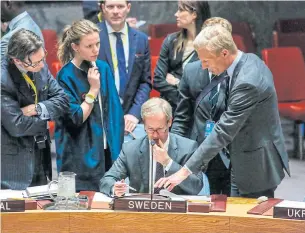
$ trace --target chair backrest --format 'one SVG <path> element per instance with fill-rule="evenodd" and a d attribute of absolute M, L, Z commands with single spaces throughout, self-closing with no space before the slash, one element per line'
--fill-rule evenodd
<path fill-rule="evenodd" d="M 238 49 L 242 51 L 247 53 L 248 51 L 245 45 L 243 38 L 241 36 L 234 34 L 232 36 L 235 43 Z"/>
<path fill-rule="evenodd" d="M 254 34 L 251 29 L 249 24 L 246 22 L 235 22 L 233 21 L 231 22 L 232 26 L 232 34 L 238 35 L 242 37 L 244 41 L 245 46 L 247 50 L 247 52 L 254 53 L 256 52 L 254 36 Z"/>
<path fill-rule="evenodd" d="M 148 33 L 150 37 L 155 38 L 166 37 L 168 34 L 179 31 L 180 30 L 177 26 L 177 24 L 149 24 L 148 27 Z"/>
<path fill-rule="evenodd" d="M 305 32 L 286 33 L 283 33 L 274 31 L 273 34 L 273 46 L 276 47 L 291 47 L 289 46 L 295 47 L 299 47 L 301 50 L 303 54 L 303 55 L 305 59 Z"/>
<path fill-rule="evenodd" d="M 150 52 L 151 56 L 159 56 L 162 45 L 165 38 L 163 37 L 159 37 L 161 38 L 150 38 L 149 40 Z"/>
<path fill-rule="evenodd" d="M 305 65 L 303 57 L 301 51 L 298 47 L 280 47 L 278 48 L 271 48 L 262 50 L 262 58 L 273 74 L 274 82 L 279 102 L 283 102 L 305 100 Z"/>
<path fill-rule="evenodd" d="M 274 26 L 274 30 L 281 33 L 287 33 L 304 32 L 305 34 L 305 18 L 300 18 L 296 19 L 280 19 L 276 21 Z"/>
<path fill-rule="evenodd" d="M 46 60 L 46 61 L 48 65 L 49 69 L 54 77 L 56 77 L 56 72 L 52 67 L 52 63 L 56 61 L 58 61 L 57 54 L 57 35 L 55 30 L 47 29 L 43 29 L 42 32 L 44 39 L 45 43 L 45 47 L 48 53 Z"/>

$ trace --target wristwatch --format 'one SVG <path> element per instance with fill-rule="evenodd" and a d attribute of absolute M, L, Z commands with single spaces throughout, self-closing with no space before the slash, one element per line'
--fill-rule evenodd
<path fill-rule="evenodd" d="M 42 109 L 40 105 L 38 104 L 36 104 L 35 107 L 35 111 L 36 111 L 38 116 L 40 116 L 42 113 Z"/>
<path fill-rule="evenodd" d="M 89 104 L 91 104 L 95 102 L 95 97 L 91 94 L 87 93 L 85 96 L 85 102 Z"/>

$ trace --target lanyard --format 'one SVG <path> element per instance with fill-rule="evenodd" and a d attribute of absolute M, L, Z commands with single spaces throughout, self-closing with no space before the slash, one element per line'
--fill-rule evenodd
<path fill-rule="evenodd" d="M 110 47 L 112 59 L 113 64 L 114 72 L 115 73 L 118 67 L 118 59 L 115 53 L 114 52 L 114 48 L 113 50 L 112 46 L 110 42 Z M 123 47 L 125 47 L 127 42 L 127 36 L 124 36 L 122 40 L 123 44 Z M 128 27 L 127 29 L 127 35 L 128 33 Z M 126 60 L 126 57 L 125 58 Z"/>
<path fill-rule="evenodd" d="M 22 73 L 22 75 L 27 83 L 30 85 L 33 90 L 35 94 L 35 105 L 37 105 L 38 101 L 38 99 L 37 90 L 35 85 L 28 75 L 26 73 Z"/>

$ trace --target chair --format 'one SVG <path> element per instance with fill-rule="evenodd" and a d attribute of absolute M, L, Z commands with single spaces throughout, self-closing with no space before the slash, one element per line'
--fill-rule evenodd
<path fill-rule="evenodd" d="M 233 39 L 238 49 L 242 51 L 247 53 L 248 52 L 243 39 L 241 36 L 234 34 L 232 34 Z"/>
<path fill-rule="evenodd" d="M 48 55 L 46 58 L 46 62 L 48 65 L 50 71 L 53 76 L 56 77 L 57 72 L 53 69 L 52 64 L 54 62 L 58 61 L 57 54 L 57 36 L 56 31 L 49 29 L 44 29 L 43 31 L 42 29 L 43 38 L 44 36 L 45 47 L 48 53 Z"/>
<path fill-rule="evenodd" d="M 232 26 L 232 34 L 238 35 L 242 37 L 243 38 L 246 49 L 246 51 L 250 53 L 254 53 L 256 52 L 255 43 L 255 36 L 251 29 L 249 24 L 246 22 L 235 22 L 233 21 L 231 22 Z"/>
<path fill-rule="evenodd" d="M 155 38 L 166 37 L 168 34 L 179 31 L 180 30 L 177 26 L 177 24 L 149 24 L 148 27 L 148 33 L 151 38 Z"/>
<path fill-rule="evenodd" d="M 159 57 L 160 56 L 151 56 L 151 75 L 152 87 L 153 85 L 154 71 L 156 67 Z M 160 95 L 160 93 L 154 89 L 153 88 L 150 94 L 150 98 L 155 97 L 159 97 Z"/>
<path fill-rule="evenodd" d="M 277 48 L 273 48 L 267 49 L 262 50 L 262 58 L 273 74 L 275 86 L 278 98 L 279 105 L 279 111 L 281 115 L 289 118 L 295 121 L 298 130 L 297 137 L 298 146 L 297 150 L 297 154 L 300 159 L 303 159 L 303 143 L 302 122 L 305 122 L 305 93 L 304 89 L 305 85 L 305 65 L 303 57 L 300 49 L 296 47 L 281 47 Z"/>
<path fill-rule="evenodd" d="M 280 19 L 276 21 L 274 27 L 274 31 L 281 33 L 289 33 L 304 32 L 305 34 L 305 18 L 300 18 L 296 19 Z"/>
<path fill-rule="evenodd" d="M 159 56 L 162 45 L 165 38 L 163 37 L 159 37 L 161 38 L 151 38 L 149 41 L 150 52 L 151 56 Z"/>

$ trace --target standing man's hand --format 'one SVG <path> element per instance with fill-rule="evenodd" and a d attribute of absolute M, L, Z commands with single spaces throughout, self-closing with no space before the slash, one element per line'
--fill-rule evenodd
<path fill-rule="evenodd" d="M 23 113 L 24 116 L 33 116 L 37 115 L 36 108 L 35 109 L 35 104 L 31 104 L 31 105 L 26 106 L 22 108 L 21 109 Z"/>
<path fill-rule="evenodd" d="M 125 134 L 128 134 L 129 132 L 133 132 L 133 131 L 136 127 L 139 121 L 136 117 L 130 114 L 126 114 L 125 116 L 124 114 L 125 128 Z"/>
<path fill-rule="evenodd" d="M 186 168 L 182 167 L 179 171 L 168 177 L 165 177 L 160 179 L 155 183 L 154 188 L 165 188 L 169 191 L 171 191 L 174 187 L 178 185 L 188 177 L 188 176 L 192 174 Z"/>
<path fill-rule="evenodd" d="M 159 140 L 159 145 L 155 144 L 153 147 L 153 159 L 155 160 L 164 166 L 164 167 L 168 165 L 171 159 L 168 154 L 166 149 L 165 149 L 164 145 L 160 139 Z"/>
<path fill-rule="evenodd" d="M 170 84 L 174 86 L 177 86 L 179 84 L 180 80 L 179 79 L 174 77 L 172 74 L 168 73 L 166 77 L 166 81 Z"/>

